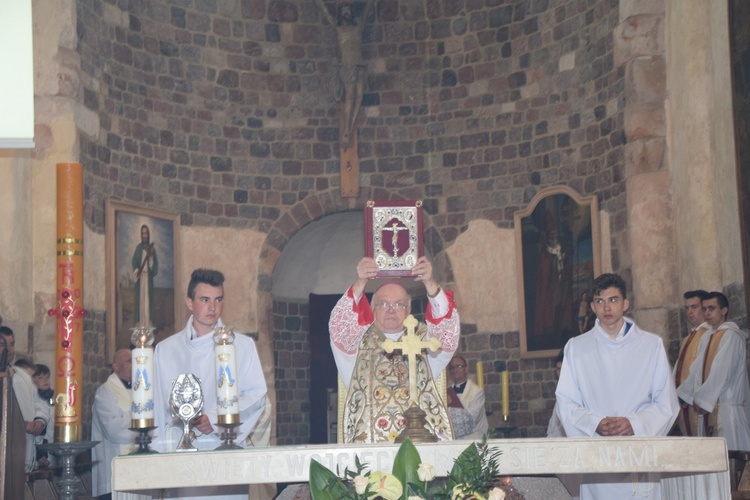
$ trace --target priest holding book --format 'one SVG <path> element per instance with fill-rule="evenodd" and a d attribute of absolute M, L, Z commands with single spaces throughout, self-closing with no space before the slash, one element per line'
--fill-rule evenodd
<path fill-rule="evenodd" d="M 405 287 L 397 282 L 385 283 L 374 293 L 371 305 L 364 293 L 368 281 L 378 276 L 379 268 L 373 258 L 365 257 L 357 264 L 357 278 L 332 311 L 329 326 L 331 344 L 339 375 L 347 390 L 343 427 L 344 442 L 393 442 L 406 425 L 403 414 L 409 407 L 410 401 L 407 359 L 399 353 L 388 354 L 381 345 L 386 339 L 399 340 L 405 332 L 404 321 L 411 312 L 411 299 Z M 458 346 L 460 323 L 452 292 L 443 290 L 433 277 L 431 263 L 422 255 L 411 270 L 414 280 L 423 282 L 428 299 L 425 322 L 419 325 L 416 334 L 423 339 L 437 338 L 442 346 L 435 352 L 417 356 L 417 385 L 419 393 L 415 398 L 427 416 L 427 430 L 441 440 L 453 439 L 453 433 L 444 402 L 438 392 L 435 380 L 447 366 Z"/>

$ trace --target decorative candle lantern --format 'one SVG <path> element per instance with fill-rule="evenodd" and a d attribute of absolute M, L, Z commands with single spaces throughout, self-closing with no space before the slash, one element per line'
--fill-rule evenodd
<path fill-rule="evenodd" d="M 219 426 L 234 425 L 239 423 L 239 393 L 237 379 L 237 367 L 235 342 L 235 334 L 230 327 L 221 326 L 216 328 L 213 336 L 215 357 L 216 375 L 217 418 Z"/>
<path fill-rule="evenodd" d="M 152 347 L 154 340 L 154 327 L 139 326 L 132 329 L 131 342 L 135 347 L 132 352 L 132 376 L 131 380 L 132 388 L 131 423 L 132 429 L 142 429 L 154 427 L 154 401 L 153 378 L 153 361 L 154 351 Z"/>

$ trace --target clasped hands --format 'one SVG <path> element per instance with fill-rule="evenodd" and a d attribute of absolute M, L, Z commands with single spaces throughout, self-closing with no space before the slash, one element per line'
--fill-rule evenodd
<path fill-rule="evenodd" d="M 634 433 L 630 421 L 625 417 L 604 417 L 599 423 L 596 429 L 597 433 L 602 436 L 632 436 Z"/>
<path fill-rule="evenodd" d="M 25 432 L 32 435 L 37 436 L 41 435 L 45 429 L 45 423 L 38 419 L 30 422 L 25 422 Z"/>

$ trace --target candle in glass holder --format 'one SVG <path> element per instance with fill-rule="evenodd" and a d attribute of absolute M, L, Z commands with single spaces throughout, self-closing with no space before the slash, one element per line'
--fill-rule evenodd
<path fill-rule="evenodd" d="M 220 326 L 215 331 L 213 336 L 215 357 L 216 377 L 217 416 L 218 424 L 222 425 L 235 424 L 239 423 L 239 393 L 236 375 L 237 370 L 236 351 L 234 343 L 235 335 L 231 328 Z"/>
<path fill-rule="evenodd" d="M 132 394 L 131 415 L 131 427 L 135 429 L 154 427 L 154 401 L 153 378 L 153 360 L 154 350 L 152 346 L 154 341 L 154 328 L 141 326 L 132 329 L 131 342 L 135 347 L 132 352 L 131 390 Z"/>
<path fill-rule="evenodd" d="M 502 400 L 502 413 L 506 421 L 509 414 L 509 373 L 507 370 L 501 372 L 501 378 Z"/>
<path fill-rule="evenodd" d="M 478 361 L 476 365 L 476 374 L 477 384 L 480 388 L 484 389 L 484 376 L 483 363 L 482 361 Z"/>

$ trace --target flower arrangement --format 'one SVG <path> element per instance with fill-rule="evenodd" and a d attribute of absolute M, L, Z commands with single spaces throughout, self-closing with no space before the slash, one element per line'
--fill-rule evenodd
<path fill-rule="evenodd" d="M 309 473 L 312 500 L 371 500 L 376 499 L 393 500 L 503 500 L 507 496 L 503 488 L 509 484 L 499 477 L 498 459 L 502 452 L 489 446 L 486 435 L 481 442 L 470 444 L 455 461 L 454 465 L 447 478 L 440 484 L 435 484 L 435 470 L 432 464 L 422 462 L 416 448 L 409 439 L 405 440 L 399 448 L 394 461 L 392 473 L 385 473 L 381 471 L 369 471 L 355 456 L 355 470 L 345 469 L 343 479 L 316 461 L 311 461 Z"/>

